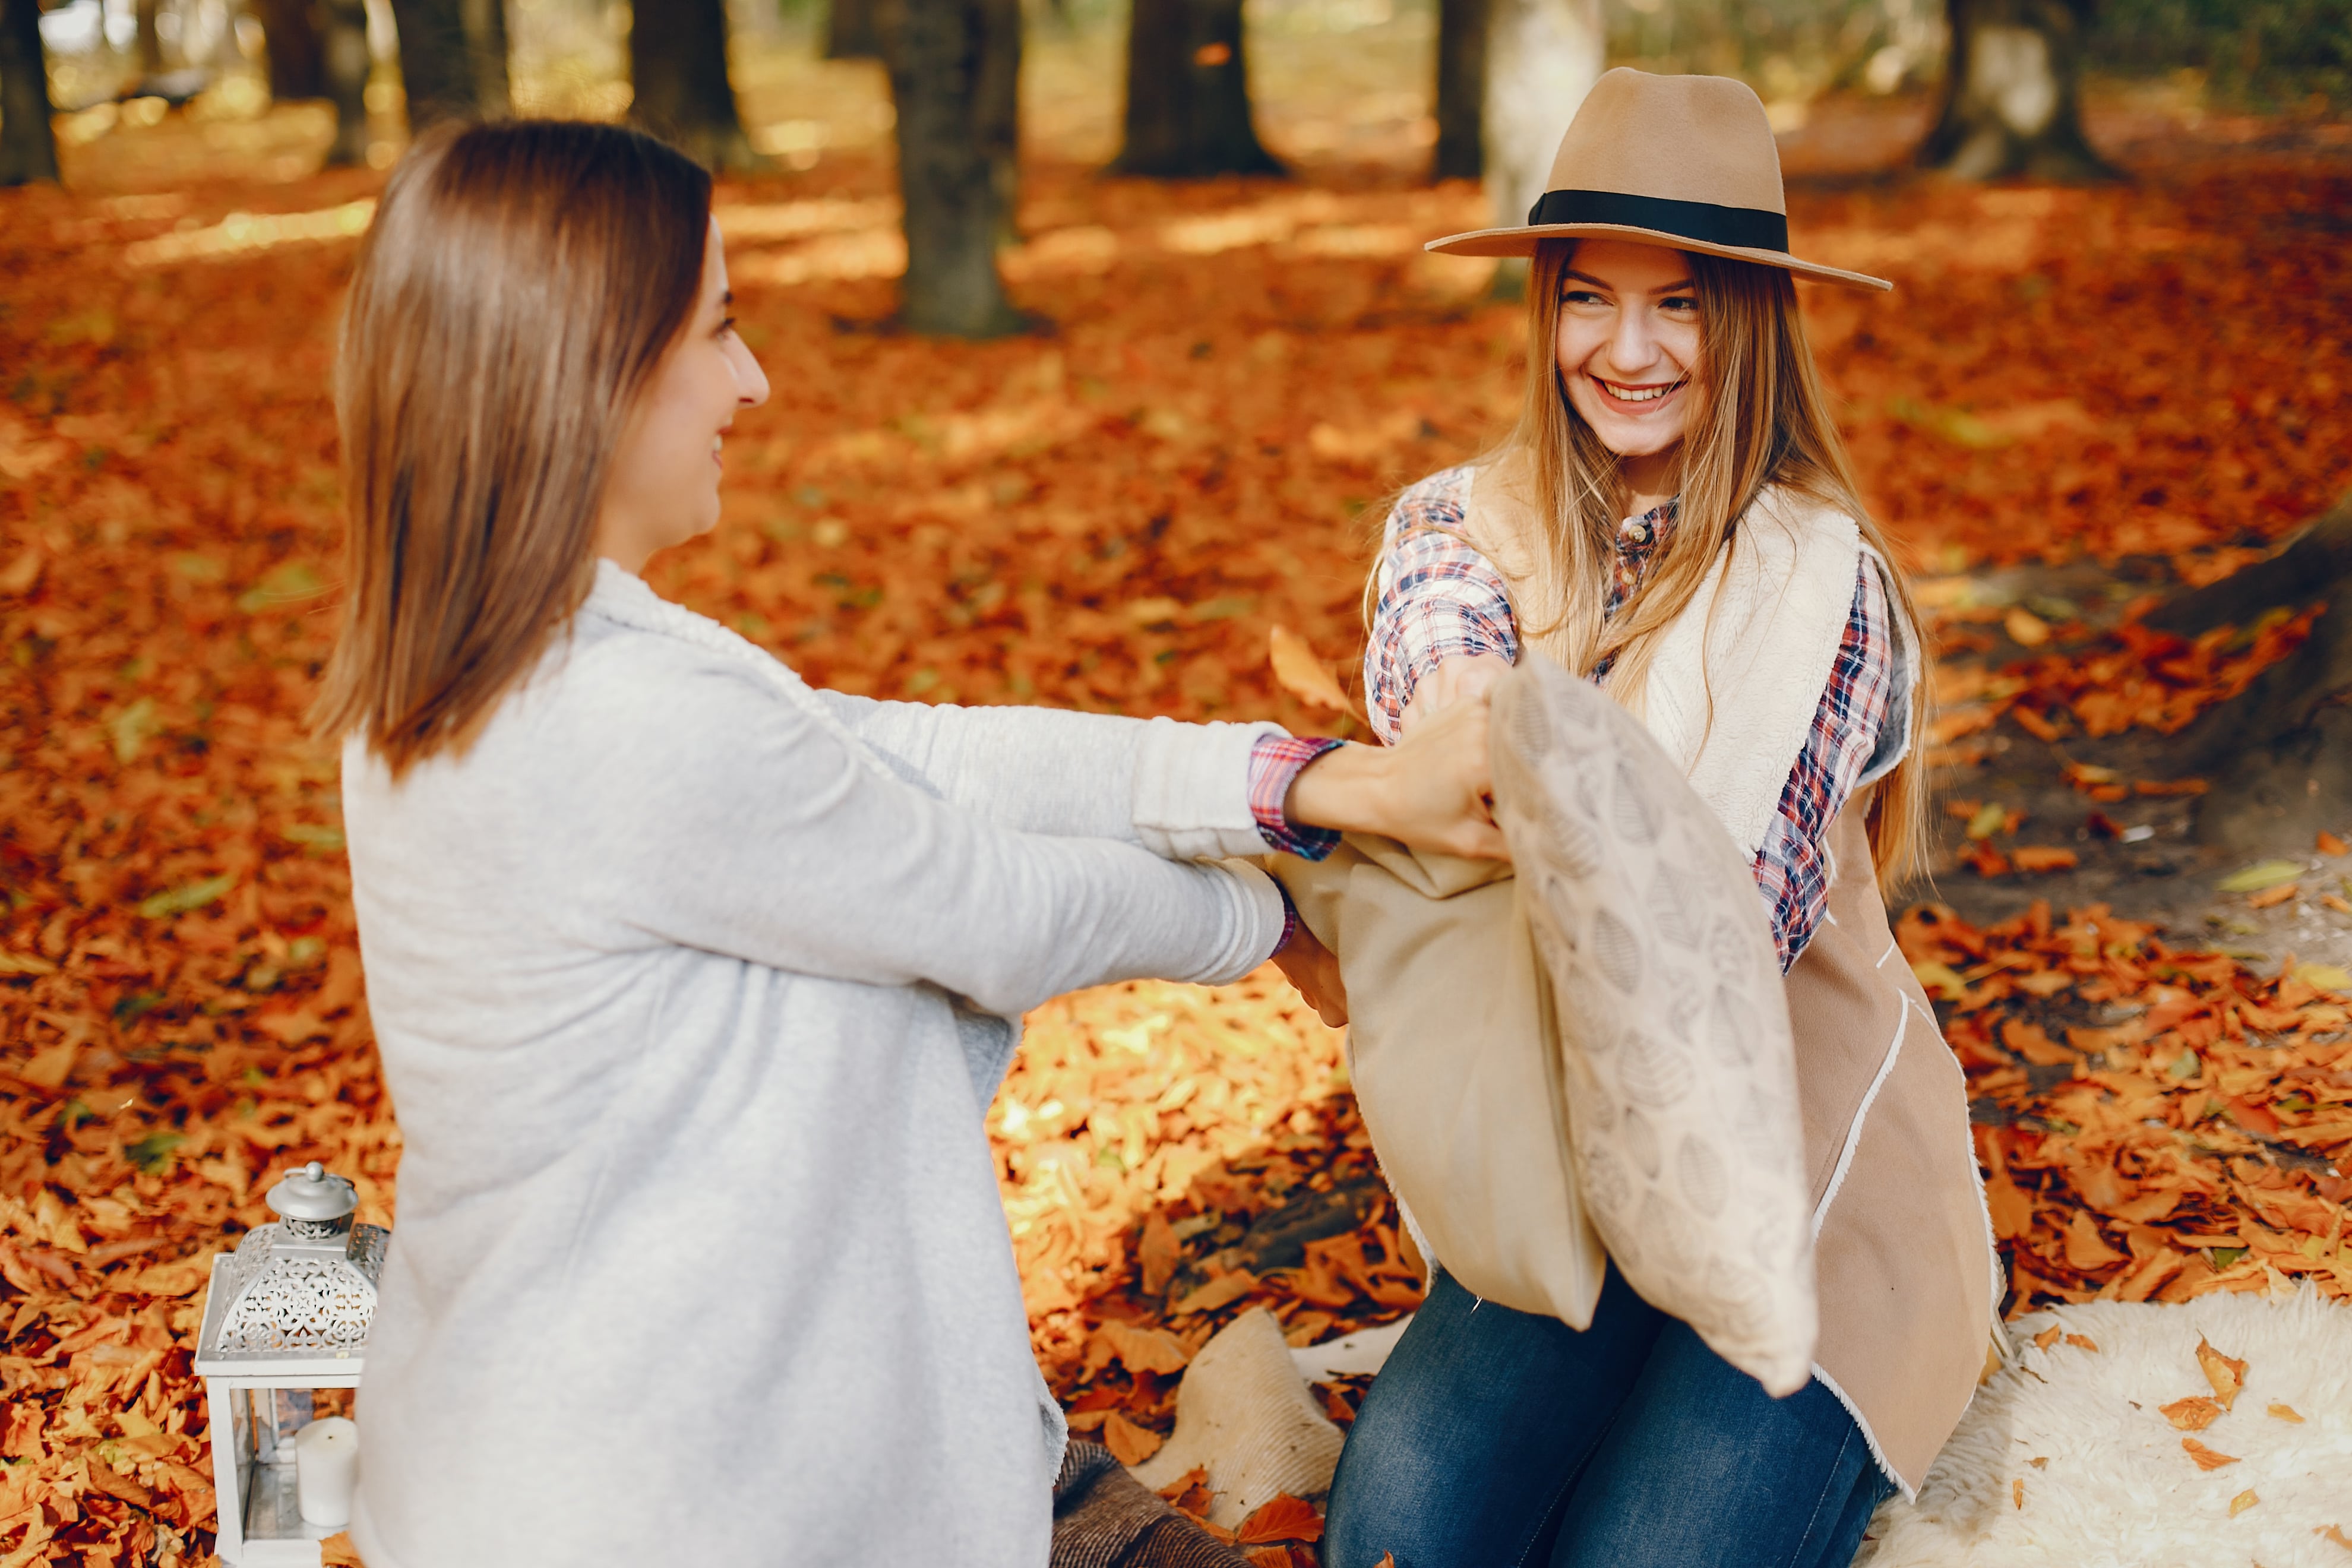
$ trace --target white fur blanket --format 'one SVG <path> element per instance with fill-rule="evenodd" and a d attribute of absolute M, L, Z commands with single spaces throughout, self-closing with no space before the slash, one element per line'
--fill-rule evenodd
<path fill-rule="evenodd" d="M 2095 1302 L 2031 1314 L 2011 1327 L 2017 1352 L 1984 1385 L 1912 1504 L 1892 1500 L 1876 1517 L 1855 1568 L 2352 1568 L 2352 1306 L 2329 1302 L 2306 1286 L 2290 1294 L 2211 1294 L 2181 1305 Z M 2216 1352 L 2246 1363 L 2242 1387 L 2229 1409 L 2200 1428 L 2184 1431 L 2161 1411 L 2183 1398 L 2216 1398 L 2197 1353 L 2200 1334 Z M 2208 1450 L 2201 1466 L 2184 1439 Z M 2061 1332 L 2045 1346 L 2034 1342 L 2054 1327 Z"/>

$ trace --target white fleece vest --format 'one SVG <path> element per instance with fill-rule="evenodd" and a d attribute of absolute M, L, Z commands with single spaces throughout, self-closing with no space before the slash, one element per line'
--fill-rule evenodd
<path fill-rule="evenodd" d="M 1663 634 L 1641 694 L 1628 700 L 1737 841 L 1751 857 L 1761 848 L 1791 773 L 1806 743 L 1842 644 L 1863 559 L 1887 578 L 1885 563 L 1863 542 L 1855 521 L 1836 509 L 1774 488 L 1759 497 L 1688 605 Z M 1898 610 L 1890 616 L 1895 679 L 1890 733 L 1861 783 L 1874 782 L 1898 760 L 1906 745 L 1911 688 L 1918 674 L 1910 629 Z M 1890 606 L 1898 605 L 1890 578 L 1886 591 Z"/>

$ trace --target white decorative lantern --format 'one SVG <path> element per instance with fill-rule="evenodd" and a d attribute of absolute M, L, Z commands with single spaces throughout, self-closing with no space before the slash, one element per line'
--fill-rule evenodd
<path fill-rule="evenodd" d="M 249 1231 L 233 1252 L 215 1255 L 194 1367 L 205 1382 L 217 1500 L 217 1552 L 238 1568 L 316 1567 L 323 1561 L 319 1542 L 335 1530 L 304 1522 L 299 1507 L 291 1405 L 306 1413 L 310 1390 L 358 1387 L 388 1230 L 352 1223 L 357 1197 L 352 1184 L 315 1163 L 286 1173 L 266 1199 L 281 1219 Z"/>

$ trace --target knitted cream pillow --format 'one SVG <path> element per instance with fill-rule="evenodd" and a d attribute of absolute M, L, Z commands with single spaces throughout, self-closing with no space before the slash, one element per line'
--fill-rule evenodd
<path fill-rule="evenodd" d="M 1519 902 L 1551 994 L 1571 1153 L 1583 1207 L 1622 1274 L 1644 1300 L 1689 1323 L 1713 1350 L 1780 1395 L 1808 1382 L 1816 1335 L 1815 1279 L 1790 1026 L 1776 951 L 1748 859 L 1643 724 L 1592 685 L 1541 657 L 1530 656 L 1496 686 L 1491 745 L 1498 822 L 1513 851 Z"/>

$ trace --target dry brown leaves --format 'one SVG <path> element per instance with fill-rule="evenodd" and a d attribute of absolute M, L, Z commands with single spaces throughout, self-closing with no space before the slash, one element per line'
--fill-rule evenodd
<path fill-rule="evenodd" d="M 160 189 L 121 171 L 106 196 L 0 192 L 0 1557 L 173 1563 L 207 1552 L 213 1500 L 189 1347 L 206 1255 L 267 1215 L 258 1196 L 280 1167 L 316 1157 L 359 1183 L 364 1220 L 390 1224 L 400 1142 L 373 1060 L 342 861 L 333 760 L 303 740 L 300 718 L 332 631 L 339 516 L 326 374 L 351 212 L 378 184 L 367 174 Z M 1524 347 L 1517 311 L 1476 303 L 1477 279 L 1415 258 L 1419 237 L 1478 218 L 1474 190 L 1139 184 L 1049 165 L 1028 177 L 1014 294 L 1057 321 L 1054 336 L 966 347 L 887 332 L 887 169 L 849 157 L 812 176 L 729 186 L 746 328 L 778 391 L 739 431 L 726 520 L 715 536 L 659 563 L 657 584 L 835 685 L 917 700 L 1008 700 L 1347 728 L 1322 684 L 1311 708 L 1276 684 L 1266 652 L 1278 626 L 1331 666 L 1351 661 L 1370 521 L 1391 486 L 1469 454 L 1517 406 Z M 2028 556 L 2163 557 L 2179 582 L 2218 575 L 2327 503 L 2352 478 L 2352 300 L 2336 239 L 2299 220 L 2346 204 L 2339 173 L 2288 165 L 2110 191 L 1796 190 L 1796 226 L 1824 257 L 1896 276 L 1895 302 L 1808 297 L 1874 503 L 1938 581 Z M 1183 1360 L 1234 1313 L 1265 1303 L 1299 1342 L 1393 1318 L 1419 1295 L 1340 1070 L 1337 1041 L 1268 973 L 1223 991 L 1128 985 L 1047 1007 L 990 1121 L 1039 1352 L 1078 1426 L 1138 1449 L 1166 1430 Z M 2342 1001 L 2163 946 L 2095 912 L 1979 932 L 1931 911 L 1905 922 L 1906 944 L 1951 1012 L 2020 1303 L 2104 1294 L 2168 1299 L 2294 1274 L 2341 1293 L 2352 1079 Z M 2171 724 L 2288 645 L 2292 620 L 2189 647 L 1996 609 L 2001 629 L 2035 658 L 1945 700 L 2082 727 Z M 1928 584 L 1948 641 L 1975 633 L 1965 592 Z M 1310 1563 L 1308 1536 L 1254 1546 L 1265 1563 Z"/>
<path fill-rule="evenodd" d="M 1946 1033 L 1967 1070 L 1993 1225 L 2011 1269 L 2013 1314 L 2049 1300 L 2182 1300 L 2211 1289 L 2262 1289 L 2278 1276 L 2307 1277 L 2330 1296 L 2352 1288 L 2345 1221 L 2352 1181 L 2339 1173 L 2352 1150 L 2352 1018 L 2340 994 L 2323 992 L 2293 973 L 2260 981 L 2227 956 L 2174 952 L 2140 926 L 2091 907 L 2057 920 L 2042 903 L 2014 921 L 1978 931 L 1935 905 L 1914 909 L 1897 925 L 1904 950 L 1947 1018 Z"/>

